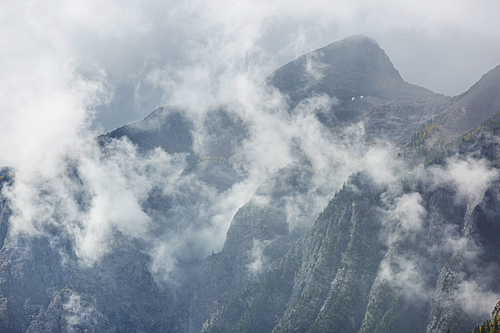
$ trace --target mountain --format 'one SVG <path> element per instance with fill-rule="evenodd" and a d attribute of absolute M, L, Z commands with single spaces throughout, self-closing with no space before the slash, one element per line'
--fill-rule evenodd
<path fill-rule="evenodd" d="M 434 161 L 440 162 L 443 157 L 452 154 L 458 149 L 466 150 L 468 146 L 473 146 L 480 138 L 479 134 L 486 132 L 493 134 L 498 134 L 500 127 L 500 65 L 486 74 L 466 92 L 453 98 L 451 105 L 440 114 L 422 125 L 406 144 L 407 150 L 427 156 L 427 163 Z"/>
<path fill-rule="evenodd" d="M 332 97 L 336 97 L 341 104 L 348 104 L 359 98 L 368 105 L 379 105 L 391 102 L 426 101 L 448 101 L 447 97 L 434 93 L 430 90 L 407 83 L 403 79 L 381 47 L 372 39 L 362 35 L 355 35 L 331 44 L 302 56 L 278 69 L 269 78 L 269 83 L 276 87 L 285 94 L 289 95 L 292 102 L 297 103 L 306 98 L 319 93 L 325 93 Z"/>
<path fill-rule="evenodd" d="M 500 230 L 496 224 L 500 214 L 493 208 L 498 206 L 498 182 L 492 185 L 481 202 L 476 204 L 469 202 L 458 203 L 453 199 L 456 193 L 445 187 L 436 189 L 421 183 L 401 183 L 396 191 L 378 186 L 367 174 L 359 174 L 352 177 L 330 202 L 319 216 L 311 230 L 299 239 L 287 254 L 274 262 L 263 276 L 232 297 L 216 310 L 205 324 L 201 332 L 246 332 L 250 331 L 269 332 L 387 332 L 391 331 L 428 332 L 459 332 L 482 320 L 481 316 L 468 314 L 457 299 L 463 285 L 476 279 L 486 282 L 492 292 L 500 292 L 499 280 L 487 281 L 481 279 L 483 270 L 493 269 L 498 275 L 499 249 L 494 237 Z M 394 206 L 403 202 L 413 202 L 427 212 L 421 221 L 408 221 L 407 225 L 396 224 L 390 225 Z M 462 240 L 460 246 L 452 252 L 449 248 L 450 237 Z"/>
<path fill-rule="evenodd" d="M 0 331 L 5 332 L 292 332 L 447 332 L 464 332 L 484 320 L 484 311 L 469 306 L 476 296 L 500 295 L 500 286 L 496 278 L 500 271 L 498 179 L 500 141 L 497 136 L 499 75 L 498 67 L 487 74 L 465 94 L 451 98 L 405 82 L 380 46 L 373 39 L 358 35 L 331 44 L 288 63 L 267 78 L 266 85 L 284 95 L 289 116 L 265 114 L 276 123 L 304 121 L 299 112 L 310 99 L 327 96 L 332 102 L 327 110 L 314 108 L 306 135 L 319 140 L 308 146 L 281 126 L 272 129 L 292 139 L 276 148 L 270 140 L 256 159 L 272 159 L 275 149 L 290 150 L 291 162 L 266 174 L 245 164 L 248 146 L 261 130 L 226 104 L 200 113 L 161 106 L 144 119 L 101 136 L 96 140 L 101 165 L 119 170 L 118 165 L 126 166 L 125 189 L 138 189 L 138 202 L 126 201 L 119 219 L 129 219 L 129 205 L 136 204 L 146 222 L 132 220 L 132 233 L 115 221 L 103 242 L 108 250 L 90 265 L 79 257 L 77 236 L 85 227 L 67 220 L 58 200 L 50 200 L 49 219 L 38 224 L 37 233 L 14 234 L 10 223 L 15 215 L 11 189 L 16 186 L 15 170 L 0 172 L 1 197 L 0 236 Z M 71 160 L 62 169 L 63 184 L 70 190 L 64 193 L 75 211 L 85 214 L 96 204 L 83 164 Z M 220 225 L 228 227 L 222 249 L 209 249 Z M 397 149 L 386 155 L 378 154 L 378 140 L 389 140 Z M 43 187 L 40 200 L 51 199 L 51 186 Z M 435 154 L 441 158 L 440 163 L 425 163 Z M 357 128 L 361 134 L 360 143 L 351 137 Z M 386 164 L 370 162 L 386 158 Z"/>
<path fill-rule="evenodd" d="M 191 132 L 193 129 L 193 124 L 178 110 L 168 110 L 161 107 L 155 110 L 142 121 L 123 126 L 105 135 L 99 137 L 100 144 L 104 146 L 113 139 L 118 139 L 125 137 L 132 141 L 142 150 L 150 150 L 159 147 L 170 154 L 183 152 L 192 153 L 193 138 Z"/>
<path fill-rule="evenodd" d="M 354 191 L 344 188 L 335 199 L 353 196 L 350 200 L 331 203 L 326 210 L 341 217 L 325 217 L 323 212 L 312 230 L 297 241 L 286 255 L 274 261 L 267 272 L 243 289 L 241 279 L 236 279 L 238 288 L 224 288 L 233 283 L 227 281 L 218 287 L 223 291 L 212 297 L 205 295 L 204 301 L 197 292 L 195 304 L 203 304 L 214 312 L 203 326 L 203 332 L 243 332 L 247 331 L 274 332 L 302 331 L 306 332 L 345 331 L 360 332 L 411 331 L 445 332 L 448 328 L 461 329 L 476 322 L 481 317 L 465 313 L 453 299 L 462 285 L 451 281 L 445 277 L 472 276 L 469 263 L 465 263 L 460 252 L 476 245 L 490 249 L 492 245 L 487 230 L 492 222 L 483 216 L 474 220 L 480 205 L 468 203 L 455 204 L 458 194 L 447 188 L 422 190 L 413 194 L 424 200 L 423 206 L 429 217 L 424 223 L 426 229 L 409 245 L 404 230 L 400 232 L 400 241 L 389 245 L 381 243 L 372 235 L 379 235 L 389 208 L 380 200 L 389 194 L 366 181 Z M 333 124 L 334 128 L 362 119 L 368 131 L 368 138 L 385 137 L 404 144 L 417 128 L 413 126 L 444 116 L 443 111 L 452 108 L 460 97 L 449 99 L 408 84 L 401 79 L 377 44 L 365 37 L 355 36 L 304 56 L 280 69 L 270 78 L 270 82 L 290 96 L 292 106 L 302 99 L 323 93 L 343 98 L 331 111 L 349 114 L 341 122 Z M 435 298 L 412 300 L 418 294 L 407 296 L 405 291 L 392 286 L 377 275 L 384 267 L 391 266 L 400 270 L 399 275 L 409 274 L 400 263 L 401 258 L 413 256 L 423 263 L 425 271 L 422 275 L 424 293 L 435 294 Z M 350 90 L 328 90 L 331 86 L 321 83 L 329 75 L 339 83 L 351 72 L 362 72 L 360 63 L 367 62 L 365 55 L 370 51 L 378 55 L 379 63 L 368 76 L 358 75 L 368 82 L 386 80 L 390 82 L 378 90 L 357 90 L 362 84 Z M 334 75 L 324 70 L 314 84 L 307 76 L 308 57 L 313 59 L 320 69 L 329 68 L 321 56 L 331 51 L 329 60 L 340 54 L 344 66 Z M 463 249 L 451 254 L 441 239 L 450 229 L 463 231 L 455 236 L 464 242 Z M 206 269 L 205 279 L 214 281 L 222 270 L 213 270 L 234 261 L 220 262 L 225 254 L 226 247 L 215 262 L 208 260 L 210 268 Z M 476 158 L 493 154 L 499 147 L 491 144 L 475 146 Z M 495 265 L 499 260 L 487 256 L 478 260 L 483 266 Z M 479 224 L 484 230 L 481 236 L 469 234 L 470 229 L 479 228 Z M 330 238 L 325 230 L 336 230 L 340 225 L 345 226 Z M 426 253 L 429 248 L 441 248 L 437 253 Z M 325 224 L 328 219 L 338 221 L 331 225 Z M 472 156 L 469 151 L 462 151 L 462 156 Z M 467 130 L 474 130 L 474 123 L 469 123 Z M 241 253 L 249 253 L 247 246 L 242 248 Z M 356 100 L 367 104 L 353 106 Z M 346 218 L 350 222 L 339 222 L 339 218 Z M 492 207 L 496 206 L 490 202 L 482 206 Z M 229 264 L 230 269 L 239 269 L 233 264 Z M 360 208 L 353 213 L 351 206 Z M 210 283 L 200 285 L 209 289 Z M 499 289 L 494 283 L 489 287 Z M 406 95 L 397 95 L 404 90 Z M 230 229 L 237 225 L 235 220 Z"/>
<path fill-rule="evenodd" d="M 346 122 L 350 123 L 362 120 L 367 123 L 367 131 L 370 139 L 384 135 L 391 140 L 401 140 L 412 134 L 421 124 L 442 112 L 449 104 L 451 98 L 405 82 L 381 47 L 372 39 L 362 35 L 355 35 L 329 45 L 300 57 L 280 68 L 268 78 L 268 83 L 276 87 L 288 97 L 291 109 L 305 99 L 324 94 L 336 99 L 338 103 L 334 105 L 328 114 L 318 114 L 321 120 L 329 126 L 343 126 Z"/>
<path fill-rule="evenodd" d="M 323 113 L 317 114 L 318 118 L 332 130 L 347 127 L 356 121 L 365 120 L 369 139 L 388 136 L 394 140 L 407 137 L 412 134 L 413 130 L 449 105 L 450 98 L 406 83 L 395 69 L 386 54 L 374 40 L 363 36 L 354 36 L 303 56 L 279 69 L 268 78 L 268 82 L 290 97 L 292 109 L 294 100 L 299 101 L 309 97 L 325 94 L 339 99 L 339 104 L 334 105 L 328 116 Z M 289 249 L 296 239 L 303 234 L 305 230 L 296 230 L 290 231 L 286 224 L 287 216 L 283 199 L 293 197 L 298 189 L 306 194 L 311 190 L 309 170 L 295 166 L 293 169 L 282 169 L 274 176 L 292 182 L 293 186 L 287 185 L 288 191 L 278 191 L 279 195 L 273 194 L 273 200 L 263 207 L 254 204 L 252 200 L 237 212 L 228 231 L 226 241 L 222 252 L 208 258 L 200 281 L 190 303 L 191 313 L 197 314 L 190 317 L 190 332 L 198 332 L 207 316 L 259 275 L 249 269 L 253 261 L 252 254 L 257 243 L 265 259 L 261 271 L 265 271 L 268 265 Z M 319 206 L 316 211 L 299 213 L 312 220 L 321 211 Z M 335 123 L 324 121 L 332 114 L 335 118 L 340 112 L 347 115 L 341 120 L 337 118 Z M 313 83 L 309 66 L 315 66 L 317 76 Z M 270 188 L 274 192 L 283 186 L 280 181 Z M 258 197 L 262 191 L 262 187 L 254 195 Z M 290 170 L 294 170 L 294 176 L 290 175 Z M 262 230 L 268 231 L 262 235 Z"/>
<path fill-rule="evenodd" d="M 446 110 L 445 117 L 442 124 L 439 129 L 440 134 L 445 144 L 450 142 L 454 139 L 465 134 L 471 129 L 475 128 L 480 125 L 500 111 L 500 65 L 487 73 L 466 92 L 456 98 L 456 102 Z"/>

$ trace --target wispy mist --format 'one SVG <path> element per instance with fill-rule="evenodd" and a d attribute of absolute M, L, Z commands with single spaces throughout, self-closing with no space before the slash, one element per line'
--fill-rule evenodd
<path fill-rule="evenodd" d="M 222 250 L 228 227 L 237 210 L 251 200 L 257 204 L 269 204 L 269 198 L 254 193 L 269 176 L 294 163 L 307 166 L 311 173 L 311 183 L 305 192 L 283 198 L 289 229 L 312 226 L 317 215 L 352 173 L 366 169 L 381 186 L 391 186 L 409 173 L 422 172 L 420 180 L 428 186 L 452 188 L 458 201 L 467 200 L 470 211 L 482 202 L 487 189 L 499 174 L 484 160 L 449 160 L 445 167 L 411 170 L 394 158 L 397 150 L 390 142 L 366 143 L 363 122 L 332 132 L 317 119 L 316 114 L 330 112 L 338 102 L 335 96 L 320 95 L 311 97 L 291 109 L 288 96 L 265 84 L 266 77 L 276 68 L 300 54 L 352 33 L 373 32 L 373 38 L 381 35 L 390 55 L 394 50 L 396 67 L 420 84 L 429 82 L 402 59 L 415 51 L 403 50 L 389 40 L 394 36 L 413 41 L 425 22 L 424 39 L 416 39 L 421 48 L 442 42 L 448 30 L 457 35 L 470 27 L 468 15 L 472 10 L 483 21 L 457 40 L 463 44 L 478 35 L 491 42 L 483 66 L 457 71 L 460 76 L 473 81 L 497 60 L 499 40 L 497 18 L 472 1 L 452 5 L 428 3 L 416 6 L 387 1 L 378 6 L 362 1 L 346 4 L 317 1 L 307 3 L 239 1 L 157 3 L 153 1 L 123 3 L 87 1 L 55 2 L 43 1 L 29 4 L 3 3 L 0 47 L 0 99 L 2 122 L 0 126 L 0 165 L 12 167 L 15 177 L 14 185 L 3 188 L 3 195 L 11 202 L 10 241 L 15 242 L 17 236 L 51 236 L 52 227 L 67 234 L 80 267 L 90 266 L 112 250 L 118 236 L 135 243 L 150 259 L 150 270 L 159 281 L 170 281 L 183 263 L 203 260 L 212 252 Z M 193 153 L 202 158 L 215 134 L 205 126 L 212 113 L 221 110 L 246 130 L 245 135 L 229 143 L 232 163 L 245 166 L 246 172 L 226 189 L 220 190 L 195 173 L 186 173 L 188 153 L 169 154 L 160 148 L 144 153 L 128 139 L 114 139 L 104 148 L 95 139 L 99 132 L 142 117 L 159 105 L 178 110 L 193 124 Z M 402 239 L 422 232 L 427 212 L 419 192 L 393 194 L 386 228 Z M 427 298 L 431 297 L 426 284 L 420 256 L 395 253 L 392 259 L 383 262 L 378 278 Z M 472 275 L 458 282 L 457 298 L 465 311 L 484 313 L 499 296 L 490 292 L 478 275 Z M 444 226 L 443 249 L 451 254 L 461 253 L 473 263 L 479 253 L 454 226 Z M 267 259 L 263 253 L 267 243 L 255 239 L 249 271 L 260 272 Z M 303 63 L 310 83 L 321 79 L 325 68 L 313 55 Z M 65 305 L 71 313 L 69 325 L 76 325 L 86 314 L 79 311 L 80 296 L 73 294 Z M 439 83 L 434 87 L 442 92 L 456 93 L 473 83 L 468 81 L 449 87 Z M 452 74 L 458 68 L 470 68 L 458 60 L 438 74 L 450 77 L 447 82 L 454 82 Z M 467 46 L 447 49 L 437 46 L 436 50 L 448 55 Z M 477 303 L 472 295 L 489 295 Z M 397 240 L 387 237 L 388 246 L 394 245 Z M 433 61 L 433 70 L 441 63 Z"/>

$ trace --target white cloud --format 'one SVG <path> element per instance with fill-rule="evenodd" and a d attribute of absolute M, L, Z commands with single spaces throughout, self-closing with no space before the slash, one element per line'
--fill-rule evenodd
<path fill-rule="evenodd" d="M 418 193 L 414 192 L 409 194 L 405 194 L 402 196 L 396 199 L 396 207 L 393 212 L 394 217 L 405 231 L 412 232 L 421 230 L 424 218 L 426 214 L 426 209 L 422 205 L 423 201 L 421 195 Z"/>
<path fill-rule="evenodd" d="M 82 296 L 75 292 L 72 292 L 69 296 L 66 301 L 63 305 L 63 310 L 65 313 L 65 317 L 67 328 L 71 331 L 75 331 L 76 326 L 88 324 L 90 319 L 92 315 L 95 310 L 93 306 L 88 304 L 90 303 L 86 300 L 82 300 Z"/>
<path fill-rule="evenodd" d="M 438 186 L 444 184 L 448 184 L 454 187 L 457 191 L 457 200 L 466 200 L 470 206 L 472 208 L 479 204 L 483 199 L 485 192 L 494 180 L 498 179 L 499 174 L 498 170 L 491 168 L 488 161 L 484 159 L 476 160 L 472 158 L 468 158 L 465 160 L 460 160 L 455 157 L 447 159 L 445 168 L 439 167 L 433 167 L 430 170 L 434 178 L 434 184 Z"/>
<path fill-rule="evenodd" d="M 248 254 L 250 258 L 250 263 L 247 267 L 251 274 L 257 274 L 261 273 L 268 261 L 263 252 L 265 248 L 269 243 L 269 241 L 261 241 L 257 239 L 253 239 L 253 246 L 251 252 Z"/>
<path fill-rule="evenodd" d="M 500 293 L 493 292 L 487 287 L 483 286 L 481 279 L 477 280 L 461 281 L 458 285 L 455 294 L 456 299 L 462 308 L 466 313 L 481 316 L 487 318 L 491 315 L 491 312 L 500 298 Z"/>
<path fill-rule="evenodd" d="M 389 251 L 382 262 L 381 262 L 377 278 L 381 282 L 386 282 L 407 298 L 413 301 L 429 301 L 433 291 L 429 288 L 427 279 L 423 269 L 425 264 L 425 259 L 410 253 L 396 253 L 392 251 Z"/>

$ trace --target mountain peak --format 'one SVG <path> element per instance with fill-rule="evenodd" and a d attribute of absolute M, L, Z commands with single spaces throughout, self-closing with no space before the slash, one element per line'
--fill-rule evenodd
<path fill-rule="evenodd" d="M 380 46 L 377 41 L 373 39 L 362 34 L 357 34 L 350 36 L 343 39 L 339 41 L 331 43 L 330 45 L 337 44 L 349 44 L 347 43 L 356 44 L 362 44 L 369 43 L 374 45 L 380 48 Z"/>
<path fill-rule="evenodd" d="M 278 69 L 270 78 L 270 83 L 289 96 L 292 102 L 297 102 L 309 96 L 325 93 L 336 98 L 340 101 L 348 103 L 358 96 L 369 97 L 373 103 L 380 104 L 391 102 L 414 100 L 427 101 L 447 100 L 445 96 L 436 94 L 426 89 L 406 83 L 393 65 L 386 53 L 375 40 L 363 35 L 353 35 L 306 54 Z"/>
<path fill-rule="evenodd" d="M 364 35 L 358 34 L 346 38 L 328 45 L 314 52 L 320 53 L 325 63 L 337 67 L 336 72 L 357 72 L 363 75 L 370 75 L 381 76 L 395 79 L 403 82 L 403 80 L 399 73 L 394 67 L 388 56 L 376 41 Z"/>

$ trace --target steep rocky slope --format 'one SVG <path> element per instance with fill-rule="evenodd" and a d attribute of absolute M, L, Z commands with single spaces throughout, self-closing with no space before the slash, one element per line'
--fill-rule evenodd
<path fill-rule="evenodd" d="M 354 36 L 303 56 L 277 70 L 268 80 L 283 93 L 289 96 L 291 108 L 306 98 L 324 94 L 334 97 L 340 101 L 327 113 L 318 113 L 317 117 L 333 130 L 348 126 L 357 121 L 364 121 L 368 140 L 379 139 L 389 139 L 398 142 L 412 134 L 419 126 L 439 113 L 449 105 L 449 97 L 436 94 L 426 89 L 406 83 L 395 69 L 386 54 L 375 41 L 363 36 Z M 273 233 L 271 238 L 279 236 L 286 240 L 281 246 L 280 251 L 269 250 L 271 254 L 266 255 L 267 264 L 277 258 L 277 254 L 289 249 L 292 243 L 303 231 L 288 235 L 289 226 L 286 225 L 286 212 L 283 208 L 275 209 L 276 205 L 271 202 L 260 208 L 250 202 L 237 213 L 228 232 L 226 241 L 223 251 L 207 259 L 204 273 L 191 302 L 190 332 L 197 332 L 209 314 L 225 301 L 240 291 L 245 285 L 260 276 L 248 269 L 253 248 L 256 240 L 261 248 L 268 249 L 268 239 L 259 234 L 250 226 L 266 224 L 269 230 L 284 230 L 280 233 Z M 280 195 L 287 198 L 297 190 L 297 186 L 307 188 L 307 183 L 303 184 L 299 182 Z M 307 169 L 296 169 L 294 173 L 301 173 L 291 178 L 307 179 Z M 302 214 L 304 220 L 308 218 L 314 220 L 313 214 Z M 286 171 L 282 170 L 280 177 L 285 177 Z"/>
<path fill-rule="evenodd" d="M 500 260 L 498 246 L 491 235 L 498 233 L 498 214 L 493 207 L 498 205 L 498 183 L 493 184 L 480 202 L 457 202 L 455 192 L 447 187 L 432 189 L 421 183 L 405 184 L 382 188 L 373 183 L 368 176 L 361 174 L 352 178 L 343 189 L 339 191 L 320 215 L 311 231 L 301 237 L 287 254 L 274 262 L 264 276 L 233 297 L 217 310 L 205 324 L 202 332 L 249 332 L 256 329 L 260 332 L 385 332 L 393 331 L 428 332 L 464 331 L 482 319 L 457 297 L 466 284 L 485 283 L 481 288 L 498 294 L 500 287 L 499 281 L 483 279 L 480 271 L 498 272 Z M 456 247 L 449 249 L 452 241 L 457 241 Z M 415 206 L 404 205 L 412 202 Z"/>
<path fill-rule="evenodd" d="M 264 182 L 255 193 L 250 201 L 238 210 L 234 217 L 227 233 L 225 242 L 222 251 L 207 258 L 204 267 L 204 272 L 193 293 L 190 304 L 190 321 L 189 332 L 199 332 L 204 322 L 214 310 L 232 296 L 240 292 L 242 288 L 268 269 L 270 263 L 286 254 L 296 240 L 310 228 L 309 224 L 305 223 L 293 226 L 292 220 L 292 214 L 299 215 L 305 220 L 312 221 L 317 214 L 318 201 L 325 200 L 330 193 L 318 193 L 312 178 L 313 174 L 309 166 L 302 164 L 295 164 L 278 171 Z"/>
<path fill-rule="evenodd" d="M 500 65 L 487 73 L 465 93 L 454 97 L 450 106 L 440 114 L 423 124 L 410 139 L 406 145 L 406 149 L 415 153 L 427 156 L 429 161 L 434 160 L 440 160 L 442 156 L 449 155 L 449 152 L 468 144 L 472 141 L 476 140 L 478 135 L 485 132 L 492 134 L 498 134 L 500 126 L 499 118 L 500 104 Z"/>

